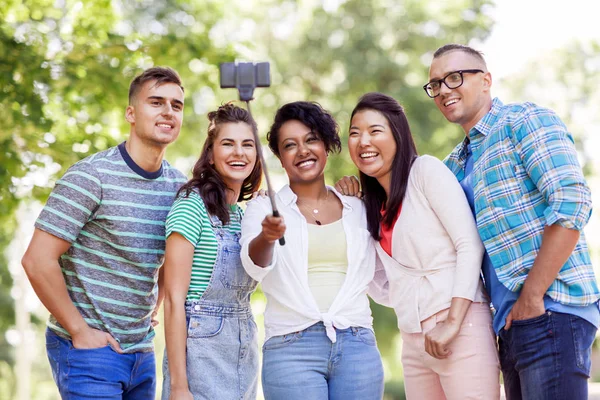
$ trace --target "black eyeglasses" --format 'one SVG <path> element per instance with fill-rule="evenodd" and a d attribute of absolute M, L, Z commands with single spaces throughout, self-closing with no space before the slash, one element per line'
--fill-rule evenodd
<path fill-rule="evenodd" d="M 447 74 L 444 78 L 430 81 L 430 82 L 423 86 L 423 88 L 429 97 L 432 98 L 436 97 L 440 94 L 441 88 L 442 83 L 446 85 L 449 89 L 455 89 L 461 86 L 464 80 L 463 75 L 465 73 L 482 73 L 485 71 L 478 69 L 468 69 L 464 70 L 454 71 Z"/>

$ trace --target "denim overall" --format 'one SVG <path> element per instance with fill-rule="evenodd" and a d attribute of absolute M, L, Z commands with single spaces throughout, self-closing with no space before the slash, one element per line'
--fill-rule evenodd
<path fill-rule="evenodd" d="M 227 231 L 217 217 L 211 215 L 211 222 L 218 241 L 217 257 L 209 284 L 201 299 L 186 302 L 187 338 L 187 375 L 189 388 L 195 400 L 202 399 L 213 400 L 256 399 L 258 378 L 258 359 L 257 328 L 251 312 L 249 299 L 257 284 L 244 270 L 240 257 L 240 234 Z M 166 349 L 162 368 L 164 376 L 162 399 L 168 400 L 170 393 L 170 379 Z"/>

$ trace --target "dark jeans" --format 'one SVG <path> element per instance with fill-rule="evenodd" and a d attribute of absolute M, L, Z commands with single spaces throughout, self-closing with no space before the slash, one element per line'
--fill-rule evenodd
<path fill-rule="evenodd" d="M 584 400 L 588 398 L 588 381 L 591 365 L 591 348 L 597 330 L 593 325 L 578 316 L 548 311 L 544 314 L 531 319 L 513 322 L 509 330 L 501 330 L 499 336 L 499 348 L 501 368 L 503 375 L 507 400 L 525 399 L 530 400 Z"/>
<path fill-rule="evenodd" d="M 75 349 L 70 341 L 56 335 L 51 330 L 47 329 L 46 334 L 46 345 L 48 358 L 52 369 L 53 376 L 62 398 L 71 400 L 90 399 L 117 400 L 147 400 L 154 399 L 156 390 L 155 359 L 153 352 L 126 354 L 117 354 L 110 346 L 94 349 Z"/>

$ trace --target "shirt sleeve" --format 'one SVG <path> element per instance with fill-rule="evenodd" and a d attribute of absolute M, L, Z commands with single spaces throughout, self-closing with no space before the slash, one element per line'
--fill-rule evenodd
<path fill-rule="evenodd" d="M 277 254 L 277 248 L 278 244 L 276 242 L 273 254 L 273 258 L 269 266 L 263 267 L 256 265 L 251 258 L 249 254 L 249 248 L 250 242 L 260 234 L 262 230 L 262 222 L 266 215 L 270 214 L 270 205 L 268 205 L 268 199 L 258 197 L 248 203 L 242 221 L 242 235 L 240 240 L 241 246 L 241 258 L 243 266 L 250 277 L 259 282 L 261 282 L 273 268 L 276 262 Z"/>
<path fill-rule="evenodd" d="M 382 262 L 377 255 L 376 260 L 375 272 L 373 280 L 369 283 L 368 290 L 368 295 L 376 302 L 382 305 L 390 307 L 392 306 L 391 302 L 389 298 L 389 281 Z"/>
<path fill-rule="evenodd" d="M 65 174 L 58 180 L 38 218 L 35 223 L 35 227 L 70 243 L 74 242 L 85 224 L 92 219 L 102 199 L 102 186 L 99 174 L 88 161 L 80 161 L 69 168 Z"/>
<path fill-rule="evenodd" d="M 422 189 L 432 209 L 444 227 L 456 249 L 456 269 L 452 292 L 452 297 L 464 298 L 472 301 L 475 297 L 479 283 L 484 248 L 465 194 L 455 176 L 442 162 L 431 156 L 424 156 L 420 176 Z"/>
<path fill-rule="evenodd" d="M 167 217 L 165 226 L 166 234 L 166 239 L 175 232 L 181 235 L 195 247 L 200 240 L 202 229 L 202 222 L 206 220 L 208 216 L 204 203 L 200 197 L 192 192 L 187 196 L 180 196 L 175 200 Z"/>
<path fill-rule="evenodd" d="M 569 229 L 582 230 L 589 220 L 592 208 L 591 193 L 583 175 L 583 171 L 578 161 L 573 139 L 563 122 L 553 111 L 537 107 L 532 107 L 525 110 L 523 117 L 515 123 L 514 132 L 517 150 L 527 173 L 549 205 L 544 213 L 546 226 L 557 224 Z"/>

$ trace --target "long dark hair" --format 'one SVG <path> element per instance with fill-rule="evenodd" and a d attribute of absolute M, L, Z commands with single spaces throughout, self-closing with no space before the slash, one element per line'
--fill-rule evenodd
<path fill-rule="evenodd" d="M 207 136 L 200 156 L 193 168 L 191 179 L 179 189 L 177 196 L 183 194 L 186 198 L 192 190 L 196 190 L 202 198 L 209 213 L 218 217 L 224 225 L 230 222 L 229 209 L 226 199 L 226 191 L 230 190 L 214 167 L 210 162 L 213 145 L 222 126 L 227 123 L 235 123 L 242 122 L 248 124 L 255 133 L 257 132 L 257 124 L 246 110 L 229 103 L 221 106 L 215 111 L 208 113 L 209 124 Z M 244 181 L 237 201 L 248 200 L 251 196 L 260 186 L 262 174 L 262 166 L 258 157 L 251 173 Z M 255 143 L 255 146 L 260 146 L 260 143 Z"/>
<path fill-rule="evenodd" d="M 402 203 L 405 195 L 409 176 L 412 165 L 418 154 L 403 107 L 392 97 L 380 93 L 372 92 L 362 96 L 352 112 L 351 121 L 356 113 L 366 110 L 373 110 L 382 114 L 387 120 L 396 144 L 396 152 L 391 167 L 390 194 L 388 199 L 384 189 L 376 179 L 360 172 L 360 179 L 364 194 L 364 199 L 367 215 L 368 229 L 374 239 L 380 240 L 380 222 L 386 226 L 391 227 Z M 385 214 L 381 219 L 381 210 L 385 206 Z"/>

